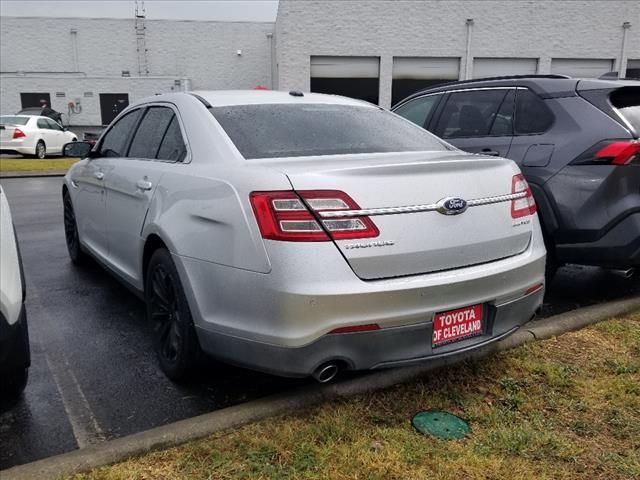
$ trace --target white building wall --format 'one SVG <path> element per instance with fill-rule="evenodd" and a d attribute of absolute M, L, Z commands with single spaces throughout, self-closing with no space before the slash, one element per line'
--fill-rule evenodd
<path fill-rule="evenodd" d="M 549 73 L 552 58 L 616 59 L 620 56 L 624 22 L 631 22 L 627 50 L 629 58 L 638 58 L 640 50 L 640 18 L 637 0 L 592 0 L 572 1 L 538 0 L 534 1 L 482 0 L 365 1 L 359 0 L 336 2 L 331 0 L 315 1 L 280 0 L 276 25 L 278 80 L 280 89 L 310 90 L 310 56 L 338 56 L 347 55 L 380 57 L 380 105 L 390 107 L 393 57 L 459 57 L 461 61 L 461 78 L 465 75 L 467 30 L 466 19 L 473 19 L 470 57 L 538 58 L 538 73 Z"/>
<path fill-rule="evenodd" d="M 146 20 L 146 42 L 149 77 L 138 77 L 138 60 L 134 19 L 42 18 L 0 17 L 0 112 L 14 113 L 20 106 L 20 92 L 50 92 L 53 108 L 66 114 L 68 101 L 90 91 L 94 93 L 93 99 L 84 99 L 83 113 L 71 115 L 71 125 L 100 125 L 98 101 L 98 93 L 129 93 L 130 101 L 156 93 L 171 91 L 175 79 L 189 78 L 192 89 L 236 89 L 253 88 L 258 85 L 271 86 L 271 62 L 270 39 L 266 36 L 273 33 L 274 23 L 220 22 Z M 75 34 L 77 41 L 77 70 L 75 64 L 72 38 Z M 65 98 L 55 98 L 56 91 L 67 93 Z M 131 78 L 122 77 L 122 71 L 129 71 Z"/>

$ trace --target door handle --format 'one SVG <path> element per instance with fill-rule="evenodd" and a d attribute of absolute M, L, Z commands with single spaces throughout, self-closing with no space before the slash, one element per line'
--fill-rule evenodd
<path fill-rule="evenodd" d="M 96 172 L 94 172 L 94 177 L 99 180 L 103 180 L 104 176 L 104 173 L 100 171 Z"/>
<path fill-rule="evenodd" d="M 481 153 L 485 155 L 496 156 L 500 156 L 500 152 L 493 150 L 492 150 L 488 148 L 484 148 L 486 149 L 482 149 Z"/>
<path fill-rule="evenodd" d="M 142 180 L 138 180 L 136 184 L 137 188 L 143 191 L 147 191 L 152 189 L 153 183 L 147 180 L 141 179 Z"/>

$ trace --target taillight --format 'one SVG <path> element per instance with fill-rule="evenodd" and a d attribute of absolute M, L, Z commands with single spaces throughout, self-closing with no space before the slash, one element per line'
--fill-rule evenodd
<path fill-rule="evenodd" d="M 512 194 L 521 193 L 527 193 L 523 197 L 513 200 L 511 204 L 511 215 L 513 219 L 535 214 L 537 209 L 533 195 L 531 190 L 523 175 L 519 174 L 513 177 L 512 182 Z"/>
<path fill-rule="evenodd" d="M 12 138 L 12 139 L 16 139 L 26 137 L 26 135 L 23 131 L 18 128 L 15 128 Z"/>
<path fill-rule="evenodd" d="M 583 153 L 572 162 L 573 165 L 640 165 L 640 141 L 634 140 L 605 140 L 595 145 Z"/>
<path fill-rule="evenodd" d="M 348 195 L 341 191 L 325 190 L 316 191 L 297 191 L 253 192 L 249 197 L 263 238 L 268 239 L 286 241 L 323 241 L 349 239 L 369 238 L 379 236 L 379 231 L 368 217 L 358 217 L 321 219 L 316 214 L 325 211 L 351 210 L 360 208 Z"/>

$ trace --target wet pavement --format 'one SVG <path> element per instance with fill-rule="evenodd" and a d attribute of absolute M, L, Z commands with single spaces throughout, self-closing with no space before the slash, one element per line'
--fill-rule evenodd
<path fill-rule="evenodd" d="M 3 179 L 1 183 L 9 200 L 21 247 L 27 283 L 27 310 L 31 338 L 32 360 L 29 382 L 22 398 L 0 416 L 0 469 L 6 468 L 154 427 L 302 385 L 309 381 L 284 379 L 209 362 L 186 384 L 178 385 L 166 379 L 157 366 L 153 353 L 142 302 L 94 263 L 77 269 L 68 261 L 62 224 L 61 177 L 48 178 Z M 640 293 L 640 279 L 628 279 L 596 268 L 570 267 L 561 270 L 550 288 L 543 314 L 547 316 L 590 304 Z"/>

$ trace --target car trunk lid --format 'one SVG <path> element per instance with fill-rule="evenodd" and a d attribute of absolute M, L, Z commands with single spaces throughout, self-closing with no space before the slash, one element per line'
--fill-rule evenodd
<path fill-rule="evenodd" d="M 319 220 L 346 218 L 369 218 L 380 233 L 374 238 L 334 239 L 335 244 L 359 278 L 369 280 L 418 274 L 452 269 L 494 261 L 523 252 L 530 242 L 533 225 L 529 216 L 513 218 L 510 197 L 513 177 L 520 173 L 513 162 L 499 158 L 474 156 L 456 151 L 391 154 L 365 154 L 271 161 L 270 166 L 286 174 L 295 190 L 304 200 L 315 191 L 330 189 L 346 193 L 358 206 L 347 212 L 321 210 L 313 212 Z"/>

